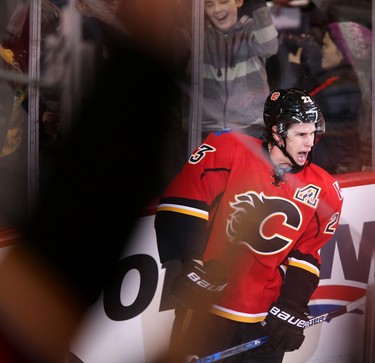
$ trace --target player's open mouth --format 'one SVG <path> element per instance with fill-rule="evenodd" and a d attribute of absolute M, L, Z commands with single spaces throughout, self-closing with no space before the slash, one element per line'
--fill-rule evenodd
<path fill-rule="evenodd" d="M 298 155 L 298 161 L 302 163 L 304 163 L 305 162 L 307 158 L 308 152 L 299 152 Z"/>

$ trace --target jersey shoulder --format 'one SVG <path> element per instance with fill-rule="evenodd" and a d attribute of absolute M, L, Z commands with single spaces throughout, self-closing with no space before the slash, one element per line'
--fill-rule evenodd
<path fill-rule="evenodd" d="M 331 183 L 331 182 L 336 180 L 333 176 L 324 169 L 316 164 L 315 163 L 311 163 L 306 169 L 313 175 L 316 175 L 321 177 L 319 179 L 323 182 Z"/>
<path fill-rule="evenodd" d="M 338 182 L 334 177 L 321 167 L 313 163 L 312 163 L 306 168 L 308 172 L 308 177 L 311 181 L 322 189 L 323 193 L 331 196 L 337 198 L 340 204 L 344 203 L 343 202 L 343 194 L 341 190 L 340 186 Z"/>

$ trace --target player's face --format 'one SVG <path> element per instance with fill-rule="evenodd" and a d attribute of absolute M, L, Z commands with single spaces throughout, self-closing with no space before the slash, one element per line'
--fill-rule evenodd
<path fill-rule="evenodd" d="M 308 155 L 312 148 L 314 144 L 316 128 L 314 123 L 303 123 L 301 124 L 291 124 L 288 129 L 286 140 L 286 149 L 289 154 L 294 160 L 298 165 L 303 166 L 306 162 Z"/>
<path fill-rule="evenodd" d="M 239 7 L 241 7 L 243 3 L 243 0 L 205 0 L 205 14 L 213 25 L 222 32 L 226 32 L 230 30 L 237 21 L 238 17 L 237 12 Z"/>
<path fill-rule="evenodd" d="M 343 58 L 343 56 L 341 52 L 333 41 L 328 32 L 326 32 L 323 38 L 322 53 L 322 57 L 321 66 L 326 69 L 335 67 L 339 65 Z"/>

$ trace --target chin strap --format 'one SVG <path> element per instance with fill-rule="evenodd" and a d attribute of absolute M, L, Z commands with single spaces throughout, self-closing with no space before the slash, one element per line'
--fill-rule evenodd
<path fill-rule="evenodd" d="M 295 167 L 296 171 L 298 171 L 302 170 L 304 166 L 306 166 L 310 164 L 312 160 L 312 148 L 311 150 L 308 154 L 307 159 L 307 163 L 303 166 L 298 165 L 286 149 L 286 146 L 280 146 L 278 143 L 274 142 L 274 145 L 278 147 L 283 153 L 291 162 L 293 166 L 293 170 Z M 286 141 L 284 137 L 283 136 L 284 144 L 285 145 L 286 145 Z M 315 145 L 315 140 L 314 143 Z"/>
<path fill-rule="evenodd" d="M 280 187 L 279 184 L 280 182 L 284 183 L 286 181 L 282 178 L 285 174 L 286 173 L 296 173 L 300 171 L 307 165 L 311 162 L 311 152 L 309 153 L 308 158 L 308 162 L 303 166 L 298 165 L 295 161 L 290 155 L 287 151 L 285 146 L 281 146 L 276 143 L 274 145 L 278 147 L 283 153 L 291 162 L 292 166 L 285 168 L 280 167 L 278 166 L 273 170 L 274 174 L 273 176 L 274 180 L 274 182 L 270 182 L 274 185 Z"/>
<path fill-rule="evenodd" d="M 276 145 L 291 162 L 293 165 L 293 167 L 297 168 L 301 168 L 301 166 L 299 166 L 287 151 L 285 146 L 280 146 L 279 144 L 275 143 L 275 147 Z M 284 144 L 286 144 L 285 140 L 284 139 Z"/>

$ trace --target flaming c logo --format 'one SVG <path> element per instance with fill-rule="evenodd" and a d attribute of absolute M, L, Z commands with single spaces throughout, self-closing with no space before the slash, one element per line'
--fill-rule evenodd
<path fill-rule="evenodd" d="M 280 92 L 274 92 L 273 94 L 272 92 L 271 99 L 272 101 L 276 101 L 279 97 L 280 96 Z"/>
<path fill-rule="evenodd" d="M 275 254 L 287 248 L 293 241 L 291 231 L 295 232 L 301 227 L 302 219 L 302 215 L 297 205 L 289 200 L 278 197 L 267 197 L 263 193 L 247 192 L 247 193 L 236 195 L 235 202 L 231 202 L 230 206 L 235 210 L 227 221 L 227 225 L 226 232 L 231 243 L 240 245 L 251 250 L 256 253 L 267 255 Z"/>

